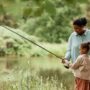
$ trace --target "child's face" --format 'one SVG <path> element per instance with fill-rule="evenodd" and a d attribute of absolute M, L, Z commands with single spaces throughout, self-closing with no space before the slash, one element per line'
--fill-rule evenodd
<path fill-rule="evenodd" d="M 80 47 L 80 54 L 86 54 L 87 53 L 87 49 L 85 48 Z"/>

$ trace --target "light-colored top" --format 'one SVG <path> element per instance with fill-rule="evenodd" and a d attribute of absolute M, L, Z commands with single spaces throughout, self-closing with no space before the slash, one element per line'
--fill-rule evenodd
<path fill-rule="evenodd" d="M 70 36 L 68 41 L 68 45 L 65 57 L 67 60 L 70 60 L 71 58 L 72 62 L 75 62 L 76 58 L 80 55 L 79 52 L 80 45 L 83 41 L 84 42 L 90 41 L 90 30 L 86 29 L 85 33 L 83 35 L 79 35 L 75 32 L 73 32 Z"/>
<path fill-rule="evenodd" d="M 90 80 L 90 56 L 86 54 L 81 54 L 83 55 L 79 55 L 75 62 L 75 64 L 74 62 L 71 66 L 71 68 L 74 74 L 74 76 L 85 80 Z"/>

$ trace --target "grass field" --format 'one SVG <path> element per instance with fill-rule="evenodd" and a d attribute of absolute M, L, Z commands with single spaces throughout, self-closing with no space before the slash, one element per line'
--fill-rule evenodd
<path fill-rule="evenodd" d="M 9 63 L 8 64 L 9 65 L 10 65 L 6 71 L 4 68 L 7 66 L 7 64 L 8 63 L 4 62 L 0 63 L 1 68 L 3 68 L 0 72 L 0 90 L 72 90 L 74 81 L 73 81 L 74 79 L 72 74 L 69 70 L 65 69 L 61 63 L 60 64 L 60 60 L 54 57 L 50 58 L 52 57 L 31 57 L 30 59 L 22 58 L 16 58 L 20 60 L 16 60 L 15 62 L 15 58 Z"/>
<path fill-rule="evenodd" d="M 10 55 L 12 56 L 0 58 L 0 90 L 73 90 L 74 84 L 74 79 L 73 75 L 70 70 L 65 69 L 61 62 L 61 60 L 50 54 L 37 47 L 36 48 L 35 45 L 30 54 L 30 56 L 26 57 L 17 57 Z M 56 54 L 60 56 L 63 56 L 65 52 L 65 44 L 59 45 L 47 44 L 43 44 L 44 47 Z"/>

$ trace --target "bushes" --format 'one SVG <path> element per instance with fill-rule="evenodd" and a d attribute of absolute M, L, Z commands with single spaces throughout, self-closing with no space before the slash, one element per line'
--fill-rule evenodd
<path fill-rule="evenodd" d="M 71 28 L 70 24 L 74 17 L 84 15 L 83 12 L 85 13 L 85 9 L 84 11 L 85 5 L 89 2 L 88 0 L 84 1 L 85 0 L 79 1 L 75 1 L 77 0 L 71 1 L 73 0 L 66 1 L 68 0 L 63 0 L 63 2 L 60 0 L 54 0 L 56 1 L 48 0 L 18 0 L 20 1 L 14 0 L 15 1 L 9 0 L 1 0 L 2 3 L 0 5 L 1 9 L 0 10 L 2 14 L 0 19 L 2 24 L 8 25 L 12 27 L 18 27 L 23 29 L 23 30 L 31 35 L 31 34 L 39 37 L 44 41 L 52 43 L 61 43 L 64 39 L 66 42 L 71 32 Z M 73 7 L 74 5 L 74 9 Z M 7 13 L 8 11 L 8 15 Z M 3 20 L 4 19 L 6 20 Z"/>
<path fill-rule="evenodd" d="M 66 42 L 69 36 L 72 31 L 70 25 L 70 23 L 75 16 L 78 16 L 82 14 L 81 9 L 81 7 L 76 5 L 78 3 L 73 1 L 74 2 L 71 4 L 74 4 L 75 8 L 72 7 L 74 6 L 70 4 L 70 2 L 73 2 L 71 1 L 69 2 L 70 1 L 66 1 L 64 0 L 63 2 L 58 0 L 54 1 L 49 0 L 45 0 L 41 1 L 42 0 L 36 1 L 36 0 L 35 1 L 31 1 L 31 4 L 28 4 L 28 6 L 23 7 L 27 9 L 25 10 L 28 11 L 28 14 L 25 13 L 26 15 L 25 23 L 22 23 L 24 24 L 19 26 L 28 33 L 36 36 L 40 37 L 42 41 L 44 41 L 52 43 L 61 43 L 64 39 Z M 38 13 L 38 9 L 39 7 L 39 11 Z M 41 2 L 39 3 L 38 3 L 39 1 Z"/>

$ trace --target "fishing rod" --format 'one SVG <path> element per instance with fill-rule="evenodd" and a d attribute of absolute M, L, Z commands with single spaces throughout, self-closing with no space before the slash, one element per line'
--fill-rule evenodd
<path fill-rule="evenodd" d="M 63 61 L 66 59 L 63 58 L 58 56 L 54 53 L 48 50 L 42 46 L 27 38 L 20 34 L 19 34 L 13 30 L 12 30 L 6 26 L 2 26 L 5 28 L 9 31 L 12 31 L 10 32 L 14 33 L 19 36 L 28 41 L 41 48 L 46 51 L 55 56 Z M 66 64 L 64 64 L 64 67 L 68 69 L 69 69 L 69 66 Z"/>
<path fill-rule="evenodd" d="M 6 26 L 2 26 L 5 28 L 9 31 L 10 31 L 16 34 L 26 40 L 30 42 L 39 47 L 53 55 L 62 60 L 64 60 L 64 58 L 60 57 L 48 50 L 42 46 L 29 39 L 18 33 L 13 30 L 12 30 Z"/>

